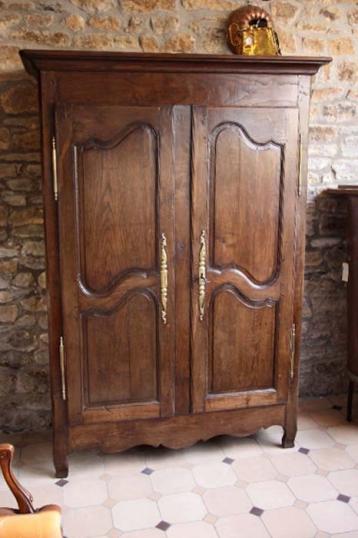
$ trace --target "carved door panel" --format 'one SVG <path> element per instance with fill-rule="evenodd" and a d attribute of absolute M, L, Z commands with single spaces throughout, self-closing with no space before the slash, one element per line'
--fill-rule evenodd
<path fill-rule="evenodd" d="M 88 423 L 126 419 L 170 416 L 173 412 L 174 327 L 174 223 L 173 214 L 174 180 L 172 166 L 172 109 L 168 107 L 68 106 L 57 109 L 56 126 L 58 144 L 60 257 L 62 284 L 66 379 L 69 420 L 71 424 Z M 166 301 L 166 315 L 162 310 Z"/>
<path fill-rule="evenodd" d="M 298 133 L 298 112 L 293 109 L 243 109 L 195 107 L 193 115 L 192 243 L 193 302 L 192 307 L 192 404 L 194 412 L 235 408 L 275 403 L 287 399 L 291 354 L 291 331 L 293 318 L 295 221 L 297 189 Z"/>

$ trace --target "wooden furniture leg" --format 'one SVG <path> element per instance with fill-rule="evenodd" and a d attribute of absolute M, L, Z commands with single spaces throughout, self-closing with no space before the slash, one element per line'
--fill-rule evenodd
<path fill-rule="evenodd" d="M 9 488 L 16 499 L 17 503 L 18 503 L 19 513 L 24 514 L 28 514 L 35 513 L 35 510 L 32 504 L 32 496 L 26 489 L 22 487 L 13 474 L 12 469 L 12 463 L 14 452 L 14 447 L 9 444 L 0 444 L 0 466 L 5 480 Z"/>
<path fill-rule="evenodd" d="M 354 393 L 355 385 L 354 381 L 350 380 L 349 383 L 348 391 L 347 408 L 347 421 L 351 422 L 352 420 L 352 413 L 353 401 L 353 397 Z"/>

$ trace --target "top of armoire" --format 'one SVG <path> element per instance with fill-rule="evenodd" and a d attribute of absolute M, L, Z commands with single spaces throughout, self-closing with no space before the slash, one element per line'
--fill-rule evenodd
<path fill-rule="evenodd" d="M 201 73 L 233 73 L 314 75 L 320 67 L 330 62 L 332 58 L 326 57 L 277 56 L 240 56 L 232 54 L 224 55 L 151 53 L 82 51 L 52 50 L 21 50 L 20 54 L 27 71 L 31 74 L 37 76 L 42 71 L 99 71 L 114 72 L 118 71 L 135 72 L 147 71 L 156 72 L 166 72 Z"/>

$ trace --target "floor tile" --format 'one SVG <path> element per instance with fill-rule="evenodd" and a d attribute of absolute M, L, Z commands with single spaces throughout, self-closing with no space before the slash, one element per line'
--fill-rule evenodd
<path fill-rule="evenodd" d="M 272 463 L 278 472 L 289 477 L 311 474 L 315 472 L 316 467 L 308 456 L 298 452 L 294 452 L 296 453 L 283 454 L 275 456 L 271 456 Z"/>
<path fill-rule="evenodd" d="M 254 505 L 265 510 L 283 507 L 291 505 L 294 503 L 295 499 L 289 488 L 283 482 L 275 481 L 267 481 L 265 482 L 259 482 L 251 484 L 247 487 L 247 492 L 251 500 Z"/>
<path fill-rule="evenodd" d="M 349 457 L 353 459 L 355 463 L 358 463 L 358 444 L 352 444 L 354 445 L 349 445 L 346 447 L 346 451 L 349 456 Z"/>
<path fill-rule="evenodd" d="M 354 497 L 356 498 L 351 498 L 349 502 L 349 506 L 353 509 L 356 514 L 358 515 L 358 497 Z"/>
<path fill-rule="evenodd" d="M 318 467 L 324 470 L 330 471 L 348 469 L 354 467 L 354 460 L 343 450 L 335 448 L 326 448 L 324 449 L 312 450 L 309 455 L 309 456 Z"/>
<path fill-rule="evenodd" d="M 36 507 L 52 502 L 62 506 L 66 538 L 253 538 L 297 538 L 313 537 L 318 538 L 358 538 L 358 421 L 351 424 L 345 423 L 344 410 L 331 409 L 335 402 L 345 403 L 345 394 L 343 398 L 334 398 L 305 401 L 300 415 L 296 446 L 290 449 L 281 449 L 282 427 L 274 426 L 245 438 L 221 436 L 182 450 L 174 450 L 141 446 L 119 454 L 104 455 L 95 450 L 78 452 L 70 455 L 70 476 L 60 488 L 54 474 L 49 433 L 17 436 L 16 461 L 14 467 L 16 475 L 33 494 Z M 5 483 L 0 478 L 0 505 L 16 505 Z M 313 518 L 319 526 L 315 531 Z"/>
<path fill-rule="evenodd" d="M 182 523 L 202 520 L 206 516 L 207 511 L 202 499 L 199 495 L 190 492 L 188 493 L 183 493 L 164 496 L 159 499 L 158 504 L 161 515 L 163 519 L 171 523 Z"/>
<path fill-rule="evenodd" d="M 252 457 L 262 454 L 262 449 L 257 442 L 257 440 L 252 437 L 238 438 L 230 437 L 226 436 L 221 439 L 221 446 L 223 450 L 225 456 L 230 457 L 234 459 Z"/>
<path fill-rule="evenodd" d="M 143 498 L 144 499 L 139 499 L 127 501 L 122 501 L 116 504 L 112 509 L 113 521 L 116 528 L 123 531 L 127 531 L 145 529 L 156 526 L 162 518 L 161 517 L 156 502 Z"/>
<path fill-rule="evenodd" d="M 110 480 L 108 482 L 108 488 L 109 496 L 116 501 L 127 500 L 149 497 L 153 492 L 153 490 L 150 478 L 140 473 L 129 475 L 115 476 Z"/>
<path fill-rule="evenodd" d="M 332 533 L 339 533 L 346 532 L 358 529 L 358 517 L 347 504 L 336 501 L 327 501 L 325 502 L 315 503 L 308 506 L 307 511 L 317 528 L 325 532 Z"/>
<path fill-rule="evenodd" d="M 358 444 L 358 426 L 353 424 L 345 424 L 345 425 L 329 428 L 327 430 L 329 434 L 336 442 L 341 443 L 347 445 L 353 445 Z"/>
<path fill-rule="evenodd" d="M 312 521 L 306 512 L 295 507 L 288 507 L 279 509 L 267 511 L 262 515 L 262 519 L 268 530 L 273 538 L 314 538 L 317 532 L 316 528 Z"/>
<path fill-rule="evenodd" d="M 314 502 L 324 501 L 337 498 L 338 492 L 325 477 L 317 475 L 308 475 L 304 476 L 292 477 L 287 483 L 290 488 L 296 497 L 299 499 L 309 503 Z"/>
<path fill-rule="evenodd" d="M 356 531 L 350 532 L 346 532 L 342 534 L 330 534 L 331 538 L 358 538 L 358 530 Z"/>
<path fill-rule="evenodd" d="M 220 518 L 215 525 L 220 538 L 271 538 L 260 518 L 251 514 L 240 514 L 242 515 L 231 516 L 224 518 Z"/>
<path fill-rule="evenodd" d="M 56 504 L 62 507 L 64 504 L 64 489 L 58 486 L 53 483 L 49 483 L 48 485 L 44 485 L 35 487 L 31 487 L 31 494 L 33 497 L 33 504 L 36 509 L 48 504 Z M 0 506 L 4 506 L 3 505 L 0 501 Z"/>
<path fill-rule="evenodd" d="M 120 538 L 165 538 L 165 534 L 161 530 L 154 528 L 155 529 L 151 529 L 136 531 L 121 533 Z"/>
<path fill-rule="evenodd" d="M 309 430 L 304 430 L 297 433 L 296 439 L 299 446 L 304 447 L 308 449 L 316 449 L 332 447 L 334 445 L 334 441 L 325 431 L 318 429 L 311 429 Z"/>
<path fill-rule="evenodd" d="M 227 486 L 225 487 L 212 489 L 205 492 L 203 496 L 203 499 L 208 511 L 212 514 L 219 517 L 249 512 L 252 507 L 252 503 L 247 495 L 244 491 L 233 486 Z"/>
<path fill-rule="evenodd" d="M 205 522 L 195 522 L 191 523 L 175 524 L 168 529 L 167 534 L 168 538 L 217 538 L 217 535 L 213 526 Z"/>
<path fill-rule="evenodd" d="M 17 503 L 14 497 L 7 487 L 6 485 L 6 489 L 0 489 L 0 507 L 8 508 L 17 509 Z"/>
<path fill-rule="evenodd" d="M 89 538 L 107 534 L 112 527 L 112 521 L 111 514 L 109 509 L 101 506 L 96 506 L 96 507 L 73 509 L 67 511 L 65 516 L 63 519 L 64 535 L 70 538 L 84 537 Z"/>
<path fill-rule="evenodd" d="M 146 466 L 145 457 L 140 451 L 136 450 L 132 450 L 117 454 L 104 455 L 103 458 L 104 472 L 113 475 L 130 475 L 136 472 L 142 471 Z"/>
<path fill-rule="evenodd" d="M 178 465 L 182 465 L 187 463 L 186 458 L 187 450 L 178 450 L 170 449 L 163 447 L 153 448 L 155 447 L 146 447 L 143 451 L 143 455 L 145 459 L 146 466 L 156 470 L 157 469 L 165 467 L 172 467 Z"/>
<path fill-rule="evenodd" d="M 184 451 L 183 457 L 186 462 L 190 464 L 199 464 L 204 462 L 213 460 L 218 461 L 222 461 L 225 455 L 221 446 L 220 438 L 216 438 L 208 441 L 199 443 L 189 448 Z"/>
<path fill-rule="evenodd" d="M 277 471 L 268 458 L 264 455 L 260 455 L 255 457 L 241 459 L 237 459 L 232 466 L 237 475 L 239 480 L 243 480 L 248 482 L 252 482 L 268 480 L 274 479 L 277 475 Z"/>
<path fill-rule="evenodd" d="M 358 469 L 349 469 L 351 470 L 336 471 L 329 473 L 328 478 L 329 480 L 335 487 L 340 493 L 351 496 L 358 496 Z"/>
<path fill-rule="evenodd" d="M 195 486 L 193 475 L 190 470 L 180 467 L 175 468 L 160 469 L 152 474 L 151 479 L 154 490 L 164 495 L 169 494 L 191 491 Z"/>
<path fill-rule="evenodd" d="M 67 507 L 74 508 L 78 508 L 88 506 L 93 506 L 102 504 L 108 496 L 106 483 L 102 480 L 98 479 L 93 479 L 91 480 L 87 480 L 71 481 L 65 486 L 63 491 L 64 499 L 64 503 Z"/>
<path fill-rule="evenodd" d="M 90 478 L 99 478 L 104 473 L 104 469 L 103 456 L 95 451 L 81 451 L 69 455 L 69 479 L 82 477 L 87 479 Z"/>
<path fill-rule="evenodd" d="M 345 417 L 338 411 L 334 409 L 326 409 L 320 410 L 315 411 L 310 414 L 311 418 L 321 427 L 331 427 L 340 425 L 345 423 Z"/>
<path fill-rule="evenodd" d="M 317 424 L 308 413 L 301 413 L 298 417 L 297 422 L 298 430 L 312 429 L 317 428 Z"/>
<path fill-rule="evenodd" d="M 52 446 L 50 442 L 42 442 L 40 443 L 27 445 L 22 448 L 21 453 L 21 463 L 24 465 L 29 465 L 31 466 L 37 463 L 42 463 L 45 461 L 52 461 Z"/>
<path fill-rule="evenodd" d="M 260 446 L 265 453 L 279 455 L 277 454 L 285 453 L 296 452 L 297 449 L 295 447 L 287 449 L 283 449 L 281 445 L 283 433 L 283 428 L 279 426 L 272 426 L 272 427 L 265 429 L 260 430 L 255 436 Z"/>
<path fill-rule="evenodd" d="M 231 467 L 221 462 L 217 463 L 207 463 L 202 465 L 198 465 L 193 468 L 193 473 L 195 480 L 199 486 L 206 488 L 212 488 L 224 486 L 228 485 L 232 485 L 236 482 L 237 478 L 234 472 Z"/>

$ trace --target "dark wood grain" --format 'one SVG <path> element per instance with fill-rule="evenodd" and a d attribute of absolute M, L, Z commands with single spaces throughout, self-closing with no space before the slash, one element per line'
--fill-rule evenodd
<path fill-rule="evenodd" d="M 248 435 L 261 427 L 279 423 L 284 429 L 283 446 L 292 446 L 296 432 L 298 362 L 303 278 L 306 156 L 310 78 L 329 58 L 208 56 L 204 55 L 162 55 L 52 51 L 21 51 L 26 68 L 40 78 L 49 301 L 50 365 L 54 423 L 54 458 L 57 476 L 67 475 L 67 453 L 73 449 L 98 446 L 109 453 L 145 443 L 179 448 L 219 434 Z M 167 324 L 161 320 L 161 234 L 166 235 L 168 278 Z M 199 254 L 202 231 L 206 236 L 204 316 L 200 320 L 199 297 Z M 51 140 L 55 135 L 57 143 L 59 201 L 53 199 Z M 64 340 L 65 387 L 61 381 L 60 338 Z"/>

